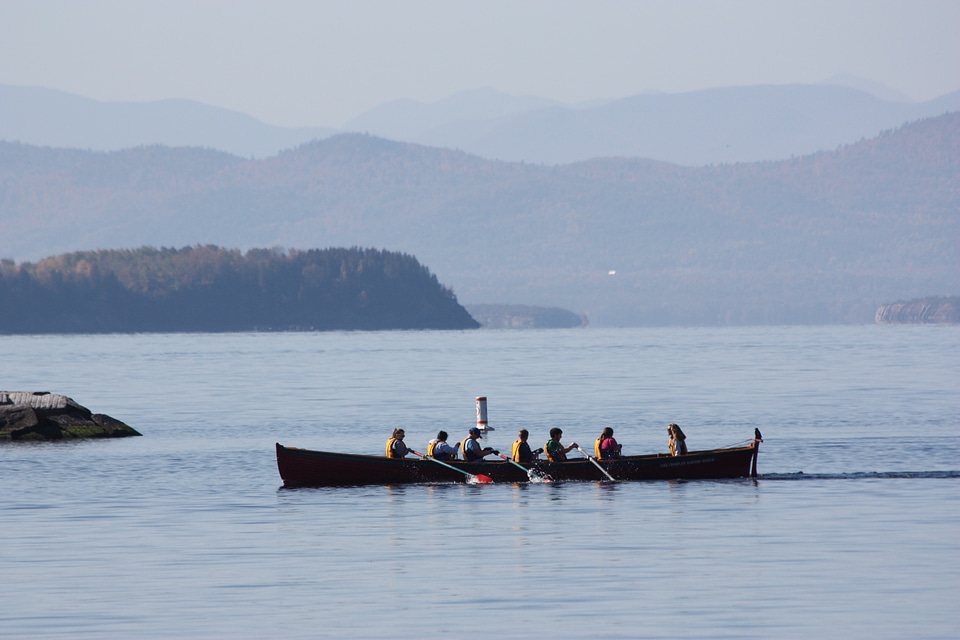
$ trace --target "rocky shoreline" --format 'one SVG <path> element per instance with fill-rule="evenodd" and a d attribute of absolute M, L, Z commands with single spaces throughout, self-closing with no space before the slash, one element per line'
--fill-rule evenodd
<path fill-rule="evenodd" d="M 123 422 L 104 414 L 96 414 L 67 396 L 46 392 L 22 392 L 0 391 L 0 441 L 45 441 L 90 438 L 109 438 L 142 435 Z"/>
<path fill-rule="evenodd" d="M 960 323 L 960 297 L 934 297 L 884 304 L 877 308 L 875 318 L 876 324 L 951 324 Z"/>
<path fill-rule="evenodd" d="M 493 304 L 479 304 L 475 305 L 464 305 L 472 317 L 485 329 L 522 329 L 545 328 L 565 328 L 586 327 L 589 322 L 586 314 L 578 314 L 562 308 L 521 305 Z"/>

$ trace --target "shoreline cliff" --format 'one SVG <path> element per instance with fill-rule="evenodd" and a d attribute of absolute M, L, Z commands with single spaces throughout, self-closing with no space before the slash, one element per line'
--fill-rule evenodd
<path fill-rule="evenodd" d="M 960 297 L 934 297 L 896 302 L 879 306 L 876 311 L 875 320 L 876 324 L 953 324 L 960 323 Z"/>

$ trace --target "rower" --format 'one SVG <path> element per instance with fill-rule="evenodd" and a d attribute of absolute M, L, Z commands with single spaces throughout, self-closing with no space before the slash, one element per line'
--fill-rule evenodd
<path fill-rule="evenodd" d="M 542 452 L 542 448 L 536 451 L 532 451 L 527 441 L 530 433 L 525 429 L 521 429 L 518 434 L 518 438 L 513 444 L 511 457 L 513 461 L 523 463 L 532 463 L 535 458 Z"/>
<path fill-rule="evenodd" d="M 426 452 L 427 456 L 432 457 L 438 460 L 456 460 L 460 444 L 459 442 L 454 448 L 447 443 L 448 433 L 442 430 L 438 432 L 436 438 L 429 441 Z"/>
<path fill-rule="evenodd" d="M 385 449 L 387 458 L 404 458 L 409 452 L 409 450 L 403 441 L 405 434 L 403 429 L 398 428 L 394 429 L 392 437 L 387 440 Z"/>
<path fill-rule="evenodd" d="M 544 448 L 548 460 L 552 462 L 562 462 L 567 460 L 566 454 L 575 448 L 578 448 L 579 445 L 575 442 L 565 448 L 561 443 L 562 429 L 554 427 L 550 431 L 550 439 L 546 444 Z"/>
<path fill-rule="evenodd" d="M 612 428 L 606 426 L 603 430 L 600 436 L 595 443 L 595 454 L 597 459 L 611 459 L 620 458 L 622 446 L 615 440 L 613 436 L 614 432 Z"/>
<path fill-rule="evenodd" d="M 483 458 L 488 455 L 500 453 L 491 447 L 481 448 L 479 441 L 481 437 L 481 430 L 477 427 L 471 427 L 468 433 L 468 437 L 462 441 L 461 449 L 465 460 L 469 462 L 484 462 Z"/>

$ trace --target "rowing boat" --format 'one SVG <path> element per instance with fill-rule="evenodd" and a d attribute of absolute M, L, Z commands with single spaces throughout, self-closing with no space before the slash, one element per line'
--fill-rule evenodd
<path fill-rule="evenodd" d="M 413 483 L 461 483 L 471 476 L 486 475 L 496 482 L 520 483 L 530 481 L 525 469 L 530 468 L 547 475 L 555 481 L 610 481 L 598 465 L 616 481 L 646 480 L 713 479 L 756 477 L 759 441 L 755 439 L 745 446 L 691 452 L 676 457 L 665 453 L 624 457 L 612 460 L 599 460 L 579 458 L 561 462 L 536 461 L 519 467 L 506 461 L 475 462 L 449 461 L 443 466 L 428 458 L 400 458 L 320 451 L 276 445 L 277 464 L 284 486 L 387 485 Z"/>

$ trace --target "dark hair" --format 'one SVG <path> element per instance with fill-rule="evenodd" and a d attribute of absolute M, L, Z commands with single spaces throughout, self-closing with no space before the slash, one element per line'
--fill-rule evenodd
<path fill-rule="evenodd" d="M 392 437 L 396 438 L 401 434 L 405 434 L 404 430 L 401 428 L 397 428 L 393 430 L 393 435 Z"/>
<path fill-rule="evenodd" d="M 446 440 L 448 436 L 447 432 L 446 432 L 442 430 L 438 432 L 437 437 L 438 440 L 444 441 Z"/>
<path fill-rule="evenodd" d="M 601 434 L 601 438 L 603 438 L 612 437 L 614 433 L 613 429 L 609 427 L 605 427 L 602 432 Z"/>
<path fill-rule="evenodd" d="M 520 429 L 518 435 L 522 437 L 527 437 L 530 435 L 529 434 L 528 430 L 524 429 Z"/>
<path fill-rule="evenodd" d="M 557 439 L 561 434 L 562 436 L 562 429 L 555 427 L 550 430 L 550 437 L 553 439 Z"/>

